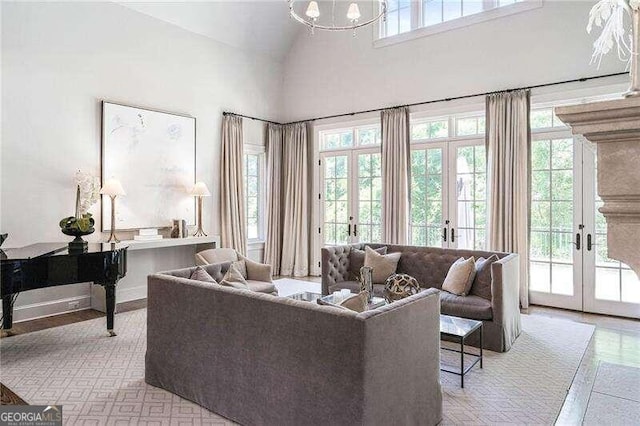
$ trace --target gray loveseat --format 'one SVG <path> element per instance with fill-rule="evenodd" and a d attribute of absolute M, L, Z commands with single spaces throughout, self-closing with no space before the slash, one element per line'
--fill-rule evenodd
<path fill-rule="evenodd" d="M 487 258 L 493 254 L 497 255 L 499 260 L 491 265 L 491 278 L 490 288 L 482 289 L 473 289 L 469 296 L 457 296 L 444 291 L 440 292 L 442 314 L 479 320 L 483 320 L 484 347 L 493 351 L 504 352 L 509 350 L 521 331 L 521 322 L 519 306 L 519 255 L 495 252 L 378 244 L 366 244 L 373 249 L 387 246 L 388 253 L 397 252 L 402 253 L 396 272 L 408 274 L 416 278 L 422 288 L 435 288 L 440 289 L 450 267 L 459 257 L 467 258 L 471 256 Z M 348 288 L 356 292 L 360 287 L 359 282 L 354 280 L 354 274 L 358 271 L 352 271 L 350 263 L 350 252 L 352 248 L 364 250 L 365 244 L 327 247 L 322 249 L 322 293 L 327 294 L 342 288 Z M 374 285 L 374 294 L 382 296 L 384 285 Z M 477 335 L 473 337 L 468 343 L 478 345 Z"/>
<path fill-rule="evenodd" d="M 359 314 L 338 308 L 190 280 L 191 268 L 148 276 L 147 350 L 145 361 L 145 382 L 167 390 L 241 424 L 254 425 L 382 425 L 398 424 L 435 425 L 442 419 L 442 400 L 439 365 L 439 298 L 436 290 L 421 293 L 393 304 Z M 215 274 L 216 264 L 204 268 Z"/>

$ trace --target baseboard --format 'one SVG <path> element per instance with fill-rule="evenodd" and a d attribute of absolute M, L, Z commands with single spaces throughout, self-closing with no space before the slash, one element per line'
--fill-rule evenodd
<path fill-rule="evenodd" d="M 121 303 L 135 300 L 146 299 L 147 297 L 147 285 L 145 285 L 127 288 L 120 288 L 116 287 L 116 303 Z M 99 285 L 93 284 L 91 287 L 91 301 L 90 306 L 91 308 L 102 312 L 106 312 L 104 292 L 103 288 Z"/>
<path fill-rule="evenodd" d="M 14 307 L 13 312 L 13 322 L 16 323 L 66 313 L 89 309 L 91 308 L 91 297 L 88 295 L 74 297 Z"/>

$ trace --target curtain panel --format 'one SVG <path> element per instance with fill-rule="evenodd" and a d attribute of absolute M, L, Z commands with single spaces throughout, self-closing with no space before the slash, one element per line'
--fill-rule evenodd
<path fill-rule="evenodd" d="M 223 247 L 233 248 L 242 255 L 246 255 L 246 238 L 247 240 L 243 171 L 243 138 L 242 117 L 224 115 L 222 127 L 221 179 L 221 242 Z"/>
<path fill-rule="evenodd" d="M 267 175 L 266 224 L 265 247 L 264 262 L 272 266 L 273 275 L 281 275 L 280 267 L 282 256 L 282 221 L 283 217 L 282 200 L 282 188 L 283 184 L 282 173 L 283 149 L 283 125 L 267 124 L 266 130 L 267 162 Z"/>
<path fill-rule="evenodd" d="M 407 244 L 409 231 L 410 168 L 410 146 L 409 113 L 408 108 L 403 107 L 385 110 L 381 112 L 382 147 L 382 171 L 383 207 L 382 217 L 383 225 L 383 241 L 392 244 Z"/>
<path fill-rule="evenodd" d="M 284 126 L 283 183 L 281 198 L 281 205 L 283 210 L 282 233 L 282 249 L 281 274 L 293 276 L 307 276 L 309 272 L 309 219 L 310 221 L 308 182 L 309 178 L 308 161 L 309 154 L 306 123 L 297 123 Z"/>
<path fill-rule="evenodd" d="M 486 132 L 488 213 L 487 218 L 487 244 L 489 250 L 517 253 L 520 258 L 520 302 L 523 309 L 528 307 L 529 258 L 530 176 L 530 154 L 531 144 L 529 120 L 530 108 L 530 92 L 526 90 L 488 95 L 486 99 Z"/>

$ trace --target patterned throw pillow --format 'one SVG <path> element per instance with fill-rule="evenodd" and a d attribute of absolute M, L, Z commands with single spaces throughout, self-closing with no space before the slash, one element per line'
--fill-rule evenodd
<path fill-rule="evenodd" d="M 461 296 L 466 296 L 470 290 L 476 273 L 475 261 L 472 256 L 465 260 L 462 256 L 452 264 L 442 285 L 442 290 L 446 291 L 453 294 Z"/>
<path fill-rule="evenodd" d="M 232 263 L 229 267 L 227 272 L 223 278 L 220 284 L 236 288 L 243 289 L 248 289 L 247 283 L 242 274 L 234 264 Z"/>
<path fill-rule="evenodd" d="M 493 263 L 499 260 L 498 256 L 495 254 L 486 259 L 480 257 L 476 262 L 476 275 L 471 287 L 469 294 L 479 296 L 491 301 L 492 298 L 491 288 L 492 276 L 491 271 Z"/>
<path fill-rule="evenodd" d="M 365 250 L 360 250 L 355 248 L 351 248 L 349 255 L 349 280 L 354 281 L 360 281 L 360 269 L 364 266 L 365 258 Z M 387 254 L 387 247 L 385 246 L 373 250 L 376 252 L 383 255 Z"/>
<path fill-rule="evenodd" d="M 248 275 L 246 263 L 244 259 L 242 259 L 232 263 L 236 268 L 242 275 L 245 280 L 248 279 Z"/>
<path fill-rule="evenodd" d="M 197 266 L 191 274 L 189 279 L 205 282 L 211 283 L 218 284 L 216 280 L 202 267 L 201 266 Z"/>
<path fill-rule="evenodd" d="M 400 252 L 393 253 L 382 255 L 378 253 L 369 247 L 365 247 L 365 260 L 364 265 L 373 268 L 372 277 L 373 284 L 384 284 L 389 276 L 395 273 L 401 256 Z"/>

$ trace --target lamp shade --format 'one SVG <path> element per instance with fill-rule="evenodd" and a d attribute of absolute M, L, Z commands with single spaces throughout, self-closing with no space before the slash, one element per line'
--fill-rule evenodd
<path fill-rule="evenodd" d="M 106 180 L 103 186 L 100 191 L 100 194 L 111 196 L 120 196 L 127 195 L 123 188 L 119 180 L 112 178 Z"/>
<path fill-rule="evenodd" d="M 316 1 L 310 1 L 305 14 L 310 18 L 314 19 L 319 17 L 320 15 L 318 4 Z"/>
<path fill-rule="evenodd" d="M 208 188 L 204 182 L 200 181 L 194 185 L 194 186 L 190 193 L 191 195 L 196 196 L 211 196 L 211 194 Z"/>
<path fill-rule="evenodd" d="M 358 20 L 361 16 L 358 5 L 355 3 L 351 3 L 348 9 L 347 16 L 348 19 L 352 21 Z"/>

